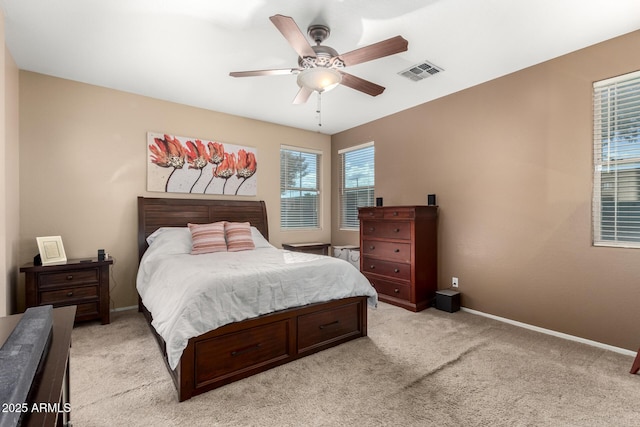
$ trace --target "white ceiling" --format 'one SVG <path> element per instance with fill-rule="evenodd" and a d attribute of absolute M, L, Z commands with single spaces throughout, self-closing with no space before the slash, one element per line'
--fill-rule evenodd
<path fill-rule="evenodd" d="M 311 1 L 277 0 L 0 0 L 5 16 L 6 43 L 19 68 L 27 70 L 198 107 L 330 134 L 350 128 L 640 28 L 640 0 L 333 0 Z M 342 53 L 401 34 L 409 43 L 408 51 L 347 68 L 347 72 L 386 87 L 384 94 L 374 98 L 341 85 L 322 97 L 322 127 L 318 127 L 317 102 L 315 94 L 305 106 L 291 103 L 298 90 L 295 75 L 229 78 L 229 71 L 297 67 L 297 55 L 268 18 L 275 14 L 292 16 L 305 35 L 309 24 L 322 23 L 331 27 L 331 36 L 323 43 Z M 425 60 L 443 68 L 444 72 L 419 82 L 410 81 L 396 73 Z"/>

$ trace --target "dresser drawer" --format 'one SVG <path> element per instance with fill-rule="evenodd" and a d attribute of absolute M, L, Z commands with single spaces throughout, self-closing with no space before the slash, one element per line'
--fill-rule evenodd
<path fill-rule="evenodd" d="M 79 303 L 89 299 L 99 299 L 99 286 L 93 286 L 73 287 L 40 292 L 40 304 L 46 305 L 47 304 L 57 304 L 70 305 L 74 303 Z M 79 309 L 76 313 L 80 313 Z"/>
<path fill-rule="evenodd" d="M 389 242 L 365 239 L 361 248 L 362 255 L 370 255 L 377 258 L 381 258 L 392 261 L 397 261 L 409 263 L 411 262 L 411 247 L 410 243 L 403 243 Z"/>
<path fill-rule="evenodd" d="M 288 344 L 290 331 L 288 320 L 283 320 L 247 330 L 229 334 L 195 343 L 195 361 L 217 360 L 215 364 L 202 362 L 197 364 L 195 368 L 195 381 L 198 386 L 259 366 L 285 358 L 290 357 Z"/>
<path fill-rule="evenodd" d="M 82 284 L 98 282 L 99 278 L 98 269 L 92 268 L 91 269 L 71 270 L 63 272 L 49 273 L 42 273 L 38 275 L 38 279 L 40 287 Z"/>
<path fill-rule="evenodd" d="M 332 310 L 327 310 L 305 315 L 299 316 L 297 321 L 298 339 L 298 352 L 301 353 L 315 348 L 324 344 L 355 335 L 361 334 L 362 325 L 360 325 L 358 312 L 360 305 L 356 303 Z"/>
<path fill-rule="evenodd" d="M 359 208 L 359 214 L 358 212 L 359 219 L 376 218 L 383 218 L 383 210 L 378 208 L 372 207 L 370 208 Z"/>
<path fill-rule="evenodd" d="M 371 277 L 370 275 L 366 275 L 369 280 L 378 293 L 409 301 L 410 297 L 410 285 L 398 283 L 376 278 Z"/>
<path fill-rule="evenodd" d="M 411 237 L 411 223 L 404 221 L 363 221 L 362 228 L 362 232 L 364 236 L 373 237 L 409 240 Z"/>
<path fill-rule="evenodd" d="M 379 260 L 374 258 L 364 257 L 362 264 L 362 272 L 371 273 L 386 276 L 393 279 L 406 280 L 410 280 L 411 276 L 411 265 L 397 262 Z"/>
<path fill-rule="evenodd" d="M 384 210 L 383 217 L 386 219 L 411 219 L 415 218 L 415 210 L 412 208 L 395 207 L 393 208 L 389 208 Z"/>

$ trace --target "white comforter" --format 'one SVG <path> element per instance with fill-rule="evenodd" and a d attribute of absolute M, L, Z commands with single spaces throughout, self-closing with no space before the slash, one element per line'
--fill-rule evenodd
<path fill-rule="evenodd" d="M 377 303 L 377 293 L 364 276 L 348 262 L 332 257 L 299 253 L 272 248 L 264 248 L 239 252 L 224 252 L 198 255 L 167 253 L 156 249 L 151 245 L 142 258 L 137 278 L 137 288 L 144 304 L 153 316 L 152 325 L 166 342 L 168 362 L 172 370 L 176 367 L 189 339 L 226 324 L 288 308 L 353 296 L 368 296 L 368 304 L 375 307 Z"/>

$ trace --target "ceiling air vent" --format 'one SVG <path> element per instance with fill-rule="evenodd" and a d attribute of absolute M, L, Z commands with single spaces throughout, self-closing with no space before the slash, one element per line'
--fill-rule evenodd
<path fill-rule="evenodd" d="M 437 66 L 426 61 L 415 65 L 414 65 L 398 73 L 398 74 L 407 78 L 414 81 L 420 81 L 425 79 L 431 76 L 439 73 L 445 70 Z"/>

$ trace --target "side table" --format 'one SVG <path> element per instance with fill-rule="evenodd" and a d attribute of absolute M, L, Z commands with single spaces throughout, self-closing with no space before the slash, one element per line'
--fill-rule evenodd
<path fill-rule="evenodd" d="M 76 305 L 77 309 L 75 316 L 75 321 L 100 320 L 102 324 L 110 324 L 109 297 L 109 268 L 113 263 L 113 257 L 102 261 L 95 258 L 83 259 L 70 259 L 65 264 L 49 265 L 35 265 L 31 263 L 21 266 L 20 271 L 25 273 L 26 306 L 31 307 L 50 304 L 57 307 Z"/>

